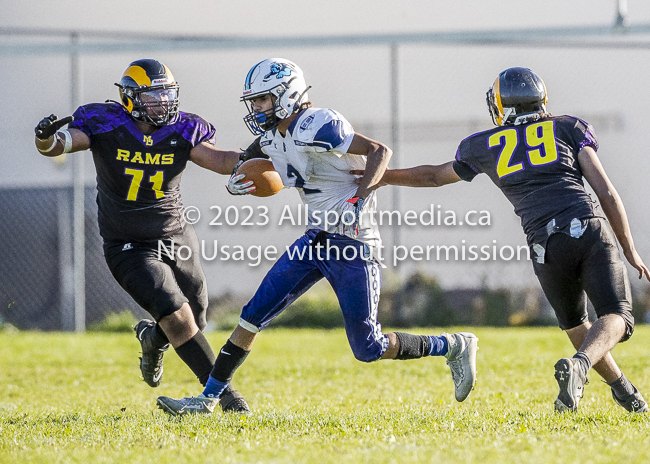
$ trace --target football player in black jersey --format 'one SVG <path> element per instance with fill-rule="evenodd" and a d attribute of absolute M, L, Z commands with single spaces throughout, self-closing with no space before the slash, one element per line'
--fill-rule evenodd
<path fill-rule="evenodd" d="M 546 111 L 547 94 L 545 85 L 541 78 L 529 69 L 514 67 L 500 73 L 487 93 L 489 111 L 497 128 L 471 135 L 460 143 L 455 160 L 441 165 L 429 165 L 386 171 L 381 183 L 417 187 L 436 187 L 464 180 L 469 181 L 484 172 L 512 203 L 526 233 L 535 272 L 544 292 L 555 311 L 560 327 L 565 330 L 577 352 L 572 358 L 564 358 L 555 363 L 555 377 L 559 386 L 559 394 L 555 402 L 556 411 L 576 410 L 583 391 L 587 373 L 592 366 L 611 387 L 615 401 L 630 412 L 645 412 L 649 409 L 641 394 L 622 373 L 609 352 L 618 343 L 626 340 L 632 335 L 634 324 L 629 276 L 615 244 L 617 238 L 628 262 L 643 276 L 650 280 L 650 273 L 635 248 L 623 203 L 597 156 L 598 143 L 593 127 L 583 120 L 570 116 L 553 116 Z M 592 303 L 599 319 L 591 325 L 587 316 L 587 297 Z M 585 189 L 582 178 L 587 180 L 599 199 L 602 213 Z"/>
<path fill-rule="evenodd" d="M 197 115 L 179 111 L 179 86 L 168 67 L 154 59 L 142 59 L 129 64 L 118 85 L 120 101 L 82 105 L 70 116 L 59 120 L 54 114 L 45 118 L 36 126 L 36 146 L 41 154 L 52 157 L 71 152 L 91 150 L 97 173 L 97 196 L 99 229 L 104 242 L 105 259 L 115 279 L 157 321 L 143 320 L 134 327 L 142 348 L 140 367 L 145 381 L 152 387 L 159 386 L 163 372 L 163 354 L 171 344 L 182 359 L 205 386 L 216 357 L 202 332 L 205 328 L 208 299 L 205 277 L 199 261 L 198 241 L 192 226 L 183 220 L 179 181 L 188 161 L 218 173 L 230 175 L 243 154 L 215 149 L 215 128 Z M 219 400 L 223 411 L 245 413 L 250 411 L 242 396 L 230 385 Z M 172 240 L 177 248 L 187 245 L 193 251 L 188 260 L 170 259 L 169 254 L 159 252 L 159 240 L 170 250 Z"/>

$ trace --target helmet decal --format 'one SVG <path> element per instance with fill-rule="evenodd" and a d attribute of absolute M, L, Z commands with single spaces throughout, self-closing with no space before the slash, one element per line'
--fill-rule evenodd
<path fill-rule="evenodd" d="M 278 63 L 276 62 L 271 64 L 270 68 L 270 72 L 264 76 L 264 81 L 267 82 L 274 76 L 278 79 L 291 75 L 294 70 L 292 69 L 290 64 L 286 63 Z"/>

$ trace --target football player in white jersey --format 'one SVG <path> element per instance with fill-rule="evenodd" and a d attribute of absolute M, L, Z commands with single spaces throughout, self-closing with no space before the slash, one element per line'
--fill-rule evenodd
<path fill-rule="evenodd" d="M 381 273 L 378 259 L 381 241 L 377 226 L 371 217 L 376 208 L 376 195 L 373 190 L 385 171 L 392 153 L 387 146 L 355 132 L 349 122 L 336 110 L 312 107 L 303 73 L 297 65 L 287 59 L 271 58 L 254 65 L 246 77 L 242 99 L 250 111 L 244 119 L 250 130 L 260 136 L 248 151 L 271 159 L 285 186 L 297 188 L 309 212 L 306 233 L 289 247 L 267 274 L 253 298 L 244 306 L 238 326 L 220 351 L 204 392 L 199 396 L 177 400 L 166 397 L 157 398 L 159 407 L 172 415 L 211 413 L 221 393 L 250 352 L 257 334 L 295 300 L 323 277 L 332 285 L 342 309 L 347 337 L 355 357 L 364 363 L 384 359 L 414 359 L 429 356 L 445 356 L 450 367 L 457 401 L 464 401 L 472 390 L 476 379 L 477 336 L 470 333 L 419 335 L 397 332 L 384 334 L 377 319 Z M 234 195 L 248 194 L 255 190 L 255 185 L 241 174 L 231 176 L 227 189 Z M 366 169 L 358 186 L 351 169 Z"/>

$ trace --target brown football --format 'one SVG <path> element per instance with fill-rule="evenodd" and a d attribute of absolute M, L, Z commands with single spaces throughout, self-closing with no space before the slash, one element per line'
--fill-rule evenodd
<path fill-rule="evenodd" d="M 271 161 L 266 159 L 256 158 L 244 162 L 237 170 L 237 174 L 245 174 L 244 181 L 253 181 L 256 189 L 251 195 L 259 197 L 267 197 L 275 194 L 282 190 L 284 186 L 281 178 L 279 174 L 275 169 Z"/>

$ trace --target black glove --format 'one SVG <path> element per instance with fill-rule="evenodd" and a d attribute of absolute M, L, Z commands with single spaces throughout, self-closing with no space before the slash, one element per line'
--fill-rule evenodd
<path fill-rule="evenodd" d="M 69 116 L 59 120 L 57 116 L 53 114 L 42 119 L 35 128 L 35 134 L 38 139 L 45 140 L 49 138 L 53 135 L 62 127 L 74 120 L 73 116 Z"/>
<path fill-rule="evenodd" d="M 251 145 L 240 154 L 239 159 L 244 162 L 254 158 L 258 158 L 269 159 L 269 156 L 263 153 L 261 149 L 260 142 L 261 137 L 257 137 Z"/>

